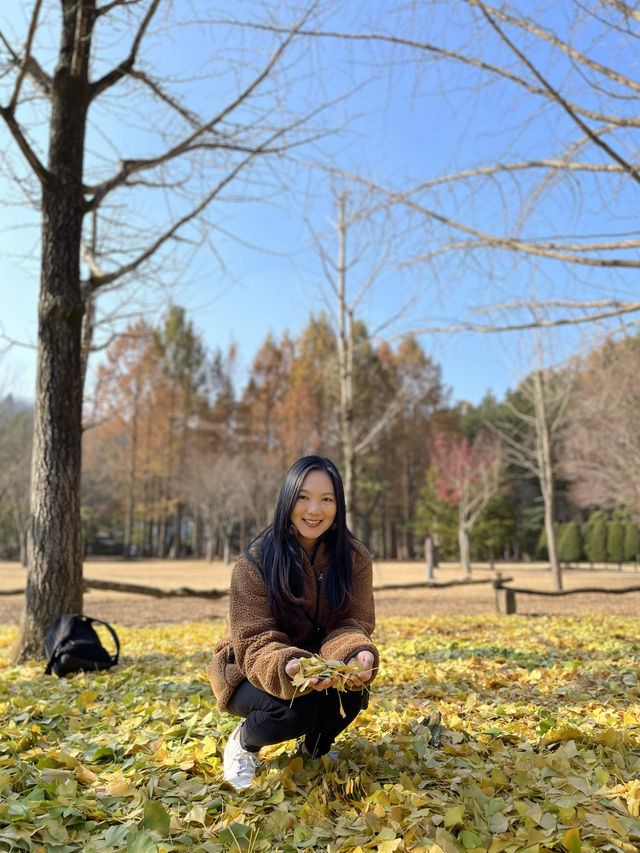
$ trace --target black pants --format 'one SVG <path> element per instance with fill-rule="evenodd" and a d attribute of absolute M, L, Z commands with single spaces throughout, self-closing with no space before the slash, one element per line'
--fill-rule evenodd
<path fill-rule="evenodd" d="M 278 698 L 263 691 L 251 684 L 248 680 L 244 680 L 235 690 L 228 704 L 229 713 L 246 718 L 240 733 L 241 746 L 248 751 L 257 752 L 261 747 L 304 736 L 307 749 L 312 756 L 327 754 L 336 736 L 354 720 L 360 710 L 367 707 L 369 695 L 367 690 L 338 692 L 334 687 L 321 692 L 312 691 L 291 701 Z M 341 717 L 339 700 L 346 716 Z"/>

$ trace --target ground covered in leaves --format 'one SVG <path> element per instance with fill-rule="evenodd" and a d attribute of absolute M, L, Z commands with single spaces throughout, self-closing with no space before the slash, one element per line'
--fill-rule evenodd
<path fill-rule="evenodd" d="M 117 626 L 123 646 L 122 663 L 109 673 L 82 674 L 63 680 L 43 675 L 43 663 L 15 668 L 7 661 L 16 626 L 0 625 L 0 851 L 160 853 L 164 851 L 382 851 L 569 853 L 597 850 L 634 853 L 640 849 L 640 703 L 638 685 L 639 620 L 632 617 L 454 617 L 382 619 L 376 637 L 381 650 L 381 671 L 372 691 L 370 707 L 339 740 L 339 760 L 293 758 L 291 743 L 263 752 L 264 766 L 253 788 L 241 795 L 221 784 L 221 753 L 236 720 L 216 710 L 204 672 L 213 643 L 222 627 L 206 622 L 147 627 Z M 439 743 L 434 745 L 434 713 L 443 715 Z"/>

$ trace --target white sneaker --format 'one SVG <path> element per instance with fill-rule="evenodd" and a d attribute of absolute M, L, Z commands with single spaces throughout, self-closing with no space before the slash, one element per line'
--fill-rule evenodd
<path fill-rule="evenodd" d="M 259 761 L 258 753 L 250 752 L 242 747 L 238 736 L 242 721 L 234 730 L 228 740 L 224 751 L 223 764 L 224 768 L 223 779 L 230 784 L 237 790 L 242 790 L 249 787 L 254 779 Z"/>

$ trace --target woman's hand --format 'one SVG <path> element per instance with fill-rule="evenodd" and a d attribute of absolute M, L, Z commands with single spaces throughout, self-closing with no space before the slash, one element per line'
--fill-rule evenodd
<path fill-rule="evenodd" d="M 349 689 L 356 690 L 364 688 L 371 679 L 373 675 L 373 666 L 375 661 L 373 653 L 369 651 L 362 651 L 349 660 L 358 660 L 363 668 L 361 672 L 348 677 L 346 685 Z"/>
<path fill-rule="evenodd" d="M 320 679 L 316 677 L 312 677 L 308 679 L 309 687 L 315 690 L 320 691 L 326 690 L 333 685 L 334 681 L 333 677 L 328 677 Z M 285 665 L 285 671 L 289 677 L 293 678 L 296 675 L 300 668 L 300 664 L 298 659 L 292 659 Z"/>

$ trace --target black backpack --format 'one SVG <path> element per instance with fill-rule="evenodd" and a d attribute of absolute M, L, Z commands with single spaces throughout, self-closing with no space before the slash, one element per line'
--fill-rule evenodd
<path fill-rule="evenodd" d="M 120 645 L 116 632 L 108 623 L 82 615 L 74 614 L 63 614 L 49 629 L 45 638 L 45 647 L 49 660 L 44 674 L 54 673 L 59 677 L 82 670 L 94 670 L 110 668 L 118 663 Z M 98 635 L 92 626 L 92 622 L 103 625 L 111 632 L 116 648 L 115 654 L 110 654 L 104 647 Z"/>

